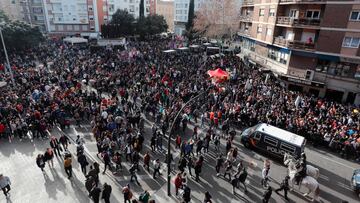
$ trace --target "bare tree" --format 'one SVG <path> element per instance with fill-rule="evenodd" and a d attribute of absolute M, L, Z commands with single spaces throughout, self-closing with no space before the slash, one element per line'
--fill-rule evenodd
<path fill-rule="evenodd" d="M 196 17 L 194 21 L 194 29 L 201 33 L 207 37 L 213 37 L 218 38 L 230 35 L 230 39 L 235 32 L 239 29 L 240 5 L 239 0 L 207 0 L 202 2 L 200 9 L 196 13 Z"/>

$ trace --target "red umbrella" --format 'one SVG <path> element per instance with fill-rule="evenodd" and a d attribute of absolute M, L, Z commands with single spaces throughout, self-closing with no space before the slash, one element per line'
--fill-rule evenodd
<path fill-rule="evenodd" d="M 223 80 L 228 80 L 229 78 L 229 73 L 219 68 L 215 70 L 210 70 L 207 72 L 211 78 L 215 79 L 218 82 L 225 81 Z"/>

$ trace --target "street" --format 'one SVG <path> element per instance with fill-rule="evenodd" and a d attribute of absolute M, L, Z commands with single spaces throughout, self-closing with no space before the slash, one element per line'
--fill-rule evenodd
<path fill-rule="evenodd" d="M 73 181 L 68 180 L 62 166 L 62 160 L 55 158 L 55 171 L 46 166 L 46 172 L 44 176 L 35 163 L 36 154 L 43 152 L 48 146 L 48 140 L 36 140 L 32 143 L 28 141 L 8 143 L 5 139 L 0 144 L 0 159 L 2 163 L 0 167 L 1 172 L 11 178 L 12 182 L 11 202 L 90 202 L 84 187 L 84 178 L 75 158 L 73 162 L 75 177 Z M 201 180 L 199 184 L 189 177 L 189 186 L 192 190 L 192 202 L 202 202 L 205 191 L 209 191 L 213 198 L 214 202 L 261 202 L 263 190 L 260 184 L 262 167 L 264 156 L 243 147 L 239 140 L 239 131 L 233 143 L 238 147 L 240 159 L 244 161 L 245 166 L 253 165 L 248 168 L 248 176 L 247 183 L 249 192 L 244 195 L 242 186 L 237 192 L 237 196 L 232 194 L 232 185 L 222 177 L 216 177 L 215 170 L 216 156 L 213 144 L 210 145 L 209 153 L 205 154 L 205 162 L 201 175 Z M 320 196 L 322 202 L 340 202 L 344 200 L 351 202 L 358 202 L 357 196 L 351 191 L 349 181 L 353 170 L 359 166 L 355 163 L 350 162 L 321 149 L 308 147 L 306 151 L 308 163 L 320 169 Z M 152 169 L 148 172 L 142 169 L 138 174 L 138 178 L 141 185 L 131 184 L 132 189 L 136 197 L 144 190 L 149 191 L 152 197 L 160 202 L 177 202 L 181 199 L 174 196 L 175 191 L 173 183 L 171 184 L 173 197 L 167 197 L 166 171 L 166 165 L 162 164 L 162 178 L 152 179 Z M 97 150 L 95 141 L 91 134 L 90 125 L 83 125 L 79 127 L 72 126 L 64 131 L 71 139 L 76 139 L 76 135 L 84 136 L 85 142 L 85 151 L 90 160 L 101 161 L 96 155 Z M 113 190 L 112 200 L 120 201 L 122 197 L 120 188 L 130 182 L 129 163 L 124 163 L 125 168 L 119 176 L 115 176 L 108 170 L 106 175 L 101 175 L 101 183 L 105 181 L 118 188 Z M 273 180 L 269 183 L 274 189 L 278 188 L 281 181 L 288 171 L 280 162 L 272 161 L 270 176 Z M 299 192 L 290 192 L 288 196 L 292 202 L 305 202 L 311 199 L 303 197 Z M 149 151 L 150 129 L 150 121 L 145 126 L 145 148 L 142 152 Z M 283 197 L 273 192 L 270 202 L 285 202 Z M 157 152 L 150 154 L 152 158 L 156 157 L 163 161 L 166 153 Z M 179 150 L 175 150 L 172 142 L 174 159 L 176 164 L 179 156 Z M 60 136 L 61 131 L 56 127 L 50 134 Z M 189 128 L 185 134 L 190 135 L 192 124 Z M 70 145 L 71 150 L 75 151 L 74 145 Z M 223 140 L 221 149 L 225 152 Z M 5 196 L 0 200 L 5 202 Z M 189 139 L 189 135 L 182 138 Z M 305 192 L 304 187 L 300 191 Z"/>

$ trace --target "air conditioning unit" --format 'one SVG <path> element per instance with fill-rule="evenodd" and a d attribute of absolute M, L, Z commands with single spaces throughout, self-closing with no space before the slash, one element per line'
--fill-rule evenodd
<path fill-rule="evenodd" d="M 305 79 L 308 80 L 313 80 L 314 76 L 314 71 L 312 70 L 306 70 L 305 75 Z"/>

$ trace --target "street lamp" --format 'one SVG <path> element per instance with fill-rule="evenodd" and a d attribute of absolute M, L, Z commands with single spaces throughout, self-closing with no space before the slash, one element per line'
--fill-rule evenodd
<path fill-rule="evenodd" d="M 0 20 L 0 35 L 4 51 L 6 59 L 7 65 L 6 64 L 7 68 L 7 69 L 10 74 L 11 80 L 13 85 L 15 85 L 12 69 L 11 69 L 9 60 L 6 47 L 5 44 L 3 36 L 1 24 L 2 25 L 6 24 L 4 23 L 6 22 L 1 22 Z"/>
<path fill-rule="evenodd" d="M 170 132 L 168 138 L 168 142 L 167 161 L 167 182 L 168 196 L 171 196 L 171 175 L 171 165 L 170 161 L 171 145 L 171 137 L 176 120 L 177 120 L 181 113 L 185 108 L 186 107 L 200 97 L 207 93 L 208 91 L 211 87 L 208 88 L 202 91 L 197 95 L 193 97 L 187 102 L 182 106 L 182 107 L 177 113 L 171 125 Z"/>

